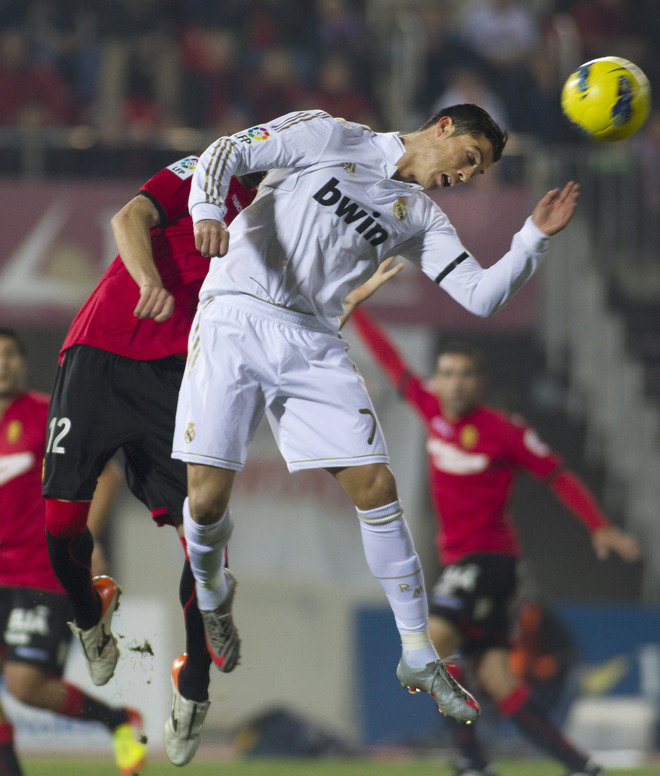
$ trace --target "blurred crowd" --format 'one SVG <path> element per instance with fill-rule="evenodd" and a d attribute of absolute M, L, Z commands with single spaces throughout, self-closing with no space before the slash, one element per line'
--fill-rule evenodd
<path fill-rule="evenodd" d="M 30 127 L 84 125 L 96 127 L 108 143 L 121 138 L 149 142 L 165 129 L 190 127 L 222 133 L 231 132 L 296 109 L 317 107 L 382 130 L 392 130 L 381 95 L 390 66 L 387 43 L 372 28 L 385 29 L 382 16 L 406 14 L 414 18 L 416 58 L 421 62 L 416 92 L 410 100 L 413 113 L 410 130 L 442 105 L 466 101 L 481 103 L 509 130 L 531 134 L 544 141 L 562 141 L 569 131 L 559 111 L 559 95 L 567 67 L 603 55 L 621 55 L 641 65 L 653 83 L 659 77 L 660 4 L 655 0 L 412 0 L 400 4 L 385 0 L 227 0 L 0 0 L 0 126 Z"/>

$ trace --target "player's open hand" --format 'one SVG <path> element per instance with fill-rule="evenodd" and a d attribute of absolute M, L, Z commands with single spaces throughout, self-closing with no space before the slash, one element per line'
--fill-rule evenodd
<path fill-rule="evenodd" d="M 640 547 L 634 538 L 623 532 L 614 526 L 604 526 L 597 529 L 592 533 L 591 538 L 595 553 L 600 560 L 608 558 L 611 551 L 616 552 L 624 561 L 636 561 L 640 559 L 641 555 Z"/>
<path fill-rule="evenodd" d="M 549 236 L 555 234 L 564 228 L 572 218 L 576 208 L 579 196 L 579 184 L 571 180 L 562 190 L 554 189 L 548 192 L 539 202 L 534 209 L 532 219 L 538 228 Z"/>
<path fill-rule="evenodd" d="M 204 219 L 196 223 L 194 227 L 195 244 L 198 251 L 204 256 L 208 257 L 223 256 L 227 253 L 229 244 L 229 234 L 224 224 L 220 221 L 212 219 Z"/>
<path fill-rule="evenodd" d="M 393 265 L 396 260 L 397 256 L 392 256 L 381 262 L 372 276 L 361 286 L 354 290 L 358 298 L 358 303 L 366 300 L 386 282 L 400 272 L 404 268 L 405 264 L 401 263 Z"/>
<path fill-rule="evenodd" d="M 381 262 L 372 276 L 364 283 L 360 286 L 352 290 L 347 296 L 344 303 L 344 314 L 339 318 L 340 328 L 341 329 L 359 305 L 373 295 L 378 288 L 401 271 L 406 266 L 402 263 L 393 266 L 397 256 L 393 256 L 386 259 Z"/>
<path fill-rule="evenodd" d="M 138 303 L 133 313 L 137 317 L 143 319 L 153 319 L 159 323 L 168 319 L 172 316 L 174 309 L 174 298 L 168 290 L 163 287 L 144 283 L 140 288 L 140 295 Z"/>

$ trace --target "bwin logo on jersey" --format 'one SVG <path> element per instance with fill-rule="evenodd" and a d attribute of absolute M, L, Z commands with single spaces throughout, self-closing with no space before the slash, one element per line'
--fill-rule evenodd
<path fill-rule="evenodd" d="M 389 233 L 375 220 L 381 213 L 374 212 L 370 215 L 355 202 L 341 192 L 337 185 L 340 181 L 333 177 L 312 196 L 321 205 L 328 207 L 336 206 L 335 213 L 347 223 L 353 225 L 357 232 L 373 246 L 380 245 L 389 237 Z"/>

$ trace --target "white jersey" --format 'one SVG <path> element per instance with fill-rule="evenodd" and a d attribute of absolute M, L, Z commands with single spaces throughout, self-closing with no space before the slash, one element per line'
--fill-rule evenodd
<path fill-rule="evenodd" d="M 321 111 L 290 113 L 274 121 L 216 141 L 201 156 L 193 177 L 189 204 L 193 221 L 224 218 L 224 201 L 231 176 L 270 169 L 254 202 L 231 223 L 229 252 L 225 257 L 213 259 L 200 293 L 200 300 L 227 294 L 249 294 L 270 303 L 315 316 L 331 330 L 336 329 L 346 295 L 372 275 L 380 262 L 391 255 L 403 255 L 471 312 L 486 317 L 501 308 L 536 270 L 549 239 L 529 219 L 514 237 L 509 253 L 485 271 L 464 247 L 445 213 L 416 185 L 392 179 L 406 149 L 398 133 L 375 133 L 366 127 L 332 117 Z"/>

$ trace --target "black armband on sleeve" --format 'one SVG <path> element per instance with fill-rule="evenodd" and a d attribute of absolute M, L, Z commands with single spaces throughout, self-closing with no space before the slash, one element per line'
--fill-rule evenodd
<path fill-rule="evenodd" d="M 461 263 L 470 255 L 466 252 L 464 252 L 460 255 L 443 269 L 434 280 L 435 283 L 438 284 L 454 269 Z"/>
<path fill-rule="evenodd" d="M 163 207 L 154 195 L 149 192 L 144 190 L 140 190 L 137 194 L 143 196 L 150 200 L 156 209 L 158 213 L 160 221 L 159 226 L 162 230 L 166 227 L 168 223 L 167 215 Z"/>

